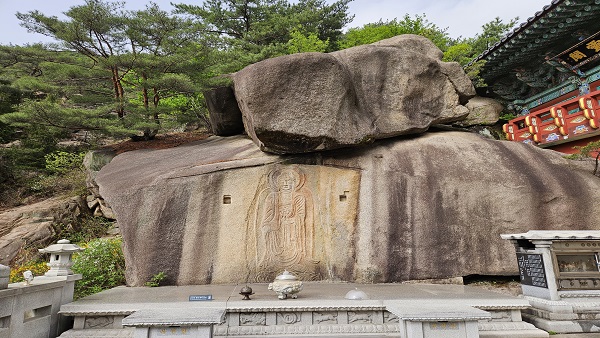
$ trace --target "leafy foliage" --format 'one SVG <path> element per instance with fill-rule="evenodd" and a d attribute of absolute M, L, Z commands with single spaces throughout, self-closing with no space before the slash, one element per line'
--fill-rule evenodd
<path fill-rule="evenodd" d="M 574 149 L 578 150 L 578 153 L 573 154 L 565 157 L 572 159 L 582 159 L 590 157 L 595 157 L 595 166 L 593 172 L 595 176 L 600 176 L 600 141 L 594 141 L 589 143 L 585 146 L 575 146 Z"/>
<path fill-rule="evenodd" d="M 201 5 L 176 4 L 177 12 L 195 18 L 204 28 L 205 41 L 214 47 L 207 56 L 209 74 L 214 76 L 237 71 L 250 64 L 272 57 L 283 55 L 295 50 L 304 43 L 309 42 L 313 50 L 316 44 L 320 50 L 325 46 L 325 51 L 332 51 L 337 49 L 339 41 L 343 35 L 342 28 L 354 18 L 348 14 L 348 3 L 352 0 L 340 0 L 330 4 L 323 0 L 301 0 L 292 5 L 286 0 L 244 0 L 240 1 L 222 0 L 207 0 Z M 303 41 L 298 32 L 309 40 Z"/>
<path fill-rule="evenodd" d="M 83 279 L 76 283 L 74 299 L 78 299 L 95 293 L 121 285 L 124 285 L 125 281 L 124 273 L 125 265 L 124 258 L 121 247 L 122 241 L 120 238 L 100 238 L 91 241 L 84 245 L 85 250 L 77 254 L 73 259 L 73 271 L 83 275 Z"/>
<path fill-rule="evenodd" d="M 445 51 L 443 61 L 449 62 L 453 61 L 458 63 L 465 67 L 465 71 L 476 87 L 484 87 L 488 85 L 478 76 L 481 69 L 485 64 L 485 60 L 481 60 L 471 63 L 472 60 L 499 41 L 515 26 L 518 21 L 518 16 L 506 24 L 497 16 L 495 19 L 487 23 L 482 26 L 482 33 L 477 34 L 474 38 L 459 39 Z"/>
<path fill-rule="evenodd" d="M 162 271 L 152 276 L 151 280 L 145 283 L 145 286 L 150 287 L 156 287 L 160 286 L 160 283 L 167 278 L 167 275 Z"/>
<path fill-rule="evenodd" d="M 420 35 L 428 38 L 439 48 L 444 52 L 452 42 L 445 29 L 441 29 L 436 25 L 428 21 L 425 15 L 417 15 L 413 18 L 407 14 L 401 20 L 395 19 L 388 21 L 381 21 L 367 24 L 360 28 L 350 28 L 339 45 L 342 49 L 375 42 L 403 34 L 411 34 Z"/>
<path fill-rule="evenodd" d="M 305 34 L 300 31 L 302 30 L 298 27 L 293 29 L 290 33 L 291 38 L 287 43 L 287 49 L 289 54 L 308 52 L 325 52 L 329 45 L 329 40 L 324 41 L 319 39 L 316 33 L 309 33 Z"/>
<path fill-rule="evenodd" d="M 24 280 L 23 273 L 28 270 L 31 271 L 34 276 L 41 276 L 45 274 L 49 269 L 47 262 L 37 259 L 25 263 L 16 267 L 12 268 L 10 272 L 9 282 L 14 283 L 23 282 Z"/>
<path fill-rule="evenodd" d="M 55 151 L 55 152 L 48 154 L 44 156 L 46 164 L 45 169 L 52 173 L 57 173 L 61 174 L 74 169 L 78 169 L 82 170 L 83 162 L 86 152 L 72 153 L 64 151 Z"/>
<path fill-rule="evenodd" d="M 56 234 L 55 238 L 67 239 L 74 243 L 84 243 L 100 237 L 106 234 L 107 231 L 114 222 L 102 217 L 97 217 L 90 215 L 83 215 L 67 224 L 58 224 L 55 228 Z"/>
<path fill-rule="evenodd" d="M 72 130 L 90 130 L 115 135 L 137 135 L 141 133 L 144 139 L 152 139 L 161 129 L 161 118 L 167 111 L 160 106 L 161 99 L 181 93 L 193 93 L 197 91 L 187 72 L 193 69 L 202 69 L 201 63 L 203 59 L 196 57 L 204 52 L 196 24 L 191 20 L 170 15 L 152 3 L 143 10 L 130 12 L 124 11 L 122 3 L 97 0 L 86 0 L 84 5 L 71 7 L 65 14 L 68 20 L 59 20 L 55 17 L 48 17 L 37 11 L 16 14 L 23 24 L 29 30 L 53 37 L 61 42 L 62 46 L 77 52 L 79 56 L 77 69 L 71 59 L 66 65 L 52 60 L 51 64 L 40 64 L 51 74 L 63 80 L 59 88 L 74 89 L 78 93 L 66 92 L 48 87 L 41 91 L 53 94 L 44 102 L 32 102 L 22 106 L 19 114 L 10 116 L 13 124 L 41 123 L 47 126 Z M 80 72 L 83 63 L 86 58 L 88 63 L 86 71 Z M 138 94 L 142 96 L 141 101 L 134 101 Z M 90 75 L 94 75 L 95 81 L 89 81 Z M 90 84 L 98 84 L 93 89 Z"/>

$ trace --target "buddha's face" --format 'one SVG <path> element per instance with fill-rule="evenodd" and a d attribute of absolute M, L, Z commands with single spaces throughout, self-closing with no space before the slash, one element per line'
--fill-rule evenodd
<path fill-rule="evenodd" d="M 278 179 L 278 186 L 280 191 L 283 191 L 288 192 L 293 190 L 296 184 L 295 179 L 292 174 L 287 173 L 283 173 Z"/>

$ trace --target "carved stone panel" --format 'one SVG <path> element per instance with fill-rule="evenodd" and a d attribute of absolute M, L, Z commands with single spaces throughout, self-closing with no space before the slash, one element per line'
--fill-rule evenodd
<path fill-rule="evenodd" d="M 313 315 L 313 324 L 338 324 L 338 313 L 336 312 L 314 312 Z"/>
<path fill-rule="evenodd" d="M 355 312 L 349 311 L 348 314 L 348 323 L 352 324 L 353 323 L 373 323 L 373 313 L 371 312 L 363 311 L 359 311 Z"/>
<path fill-rule="evenodd" d="M 262 326 L 266 325 L 266 313 L 262 312 L 258 312 L 260 313 L 240 313 L 240 326 Z"/>
<path fill-rule="evenodd" d="M 265 184 L 259 186 L 254 198 L 254 204 L 250 211 L 248 219 L 248 255 L 255 258 L 253 275 L 256 281 L 269 281 L 283 269 L 287 269 L 303 280 L 311 280 L 318 279 L 318 261 L 314 257 L 314 203 L 312 191 L 305 185 L 307 175 L 297 166 L 274 167 L 264 178 Z"/>
<path fill-rule="evenodd" d="M 86 329 L 111 328 L 113 325 L 114 321 L 114 317 L 112 316 L 88 316 L 90 317 L 86 317 L 84 327 Z"/>
<path fill-rule="evenodd" d="M 391 323 L 399 323 L 399 318 L 395 315 L 387 311 L 384 311 L 383 316 L 383 318 L 384 324 Z"/>
<path fill-rule="evenodd" d="M 498 310 L 494 311 L 490 311 L 491 317 L 492 317 L 492 321 L 496 321 L 503 322 L 512 321 L 511 310 L 502 311 Z"/>
<path fill-rule="evenodd" d="M 301 313 L 299 312 L 284 312 L 280 313 L 277 313 L 277 322 L 276 320 L 277 325 L 289 325 L 300 324 L 301 322 Z"/>

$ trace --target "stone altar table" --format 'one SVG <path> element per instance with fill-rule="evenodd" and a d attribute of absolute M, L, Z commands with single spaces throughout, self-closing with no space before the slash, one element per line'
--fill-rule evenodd
<path fill-rule="evenodd" d="M 523 338 L 548 337 L 547 333 L 521 320 L 521 310 L 530 306 L 527 300 L 461 285 L 399 284 L 368 284 L 307 282 L 297 299 L 280 300 L 267 288 L 267 284 L 251 284 L 254 293 L 252 300 L 244 301 L 238 291 L 247 284 L 231 285 L 211 285 L 147 288 L 143 287 L 119 287 L 96 294 L 61 307 L 61 314 L 76 318 L 73 330 L 64 333 L 61 337 L 134 337 L 134 329 L 125 327 L 137 313 L 143 313 L 149 310 L 169 313 L 170 320 L 177 316 L 179 309 L 185 308 L 185 316 L 195 312 L 200 314 L 210 308 L 225 312 L 224 322 L 213 326 L 213 337 L 261 337 L 270 338 L 294 335 L 300 337 L 330 337 L 334 336 L 369 337 L 393 336 L 402 338 L 439 337 L 436 333 L 448 332 L 461 322 L 464 327 L 463 334 L 455 337 L 473 337 L 492 338 L 519 337 Z M 356 288 L 365 292 L 371 299 L 363 300 L 349 300 L 344 298 L 345 293 Z M 212 295 L 212 301 L 189 301 L 190 295 Z M 420 325 L 424 335 L 418 336 L 413 332 Z"/>

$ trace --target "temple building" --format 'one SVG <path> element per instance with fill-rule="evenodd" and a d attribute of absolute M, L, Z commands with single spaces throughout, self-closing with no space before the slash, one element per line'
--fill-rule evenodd
<path fill-rule="evenodd" d="M 576 153 L 574 146 L 583 146 L 600 138 L 600 0 L 555 0 L 506 36 L 499 42 L 477 57 L 472 63 L 485 60 L 479 75 L 488 85 L 480 95 L 496 98 L 518 117 L 511 120 L 503 126 L 507 139 L 512 141 L 529 143 L 567 153 Z"/>

